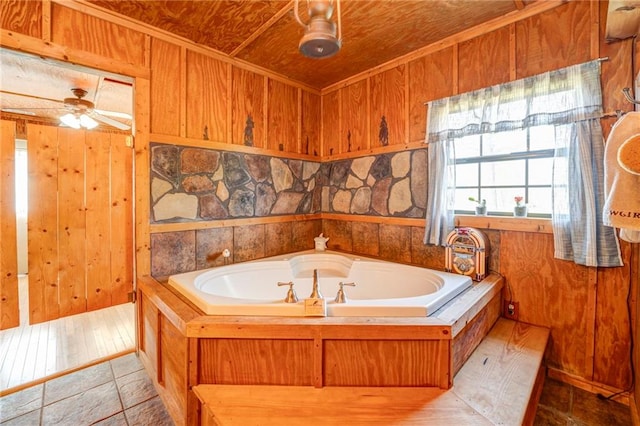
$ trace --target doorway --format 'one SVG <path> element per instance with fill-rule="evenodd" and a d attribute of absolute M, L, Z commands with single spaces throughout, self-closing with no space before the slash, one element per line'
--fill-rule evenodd
<path fill-rule="evenodd" d="M 0 209 L 1 230 L 13 227 L 10 233 L 2 233 L 3 268 L 16 272 L 11 277 L 16 281 L 2 280 L 2 329 L 0 337 L 0 393 L 8 386 L 36 380 L 41 375 L 49 375 L 91 363 L 97 360 L 135 350 L 134 308 L 128 301 L 133 288 L 133 234 L 133 150 L 131 146 L 133 79 L 95 70 L 0 49 L 3 73 L 0 77 L 0 104 L 2 111 L 1 187 L 3 199 L 13 198 L 12 209 Z M 90 130 L 82 126 L 78 129 L 60 125 L 60 115 L 70 113 L 77 117 L 85 113 L 97 119 L 97 127 Z M 86 89 L 82 111 L 72 110 L 66 98 L 73 98 L 72 87 Z"/>

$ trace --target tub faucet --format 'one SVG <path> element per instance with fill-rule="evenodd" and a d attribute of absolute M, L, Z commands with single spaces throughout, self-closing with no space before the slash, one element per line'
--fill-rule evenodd
<path fill-rule="evenodd" d="M 317 269 L 313 269 L 313 286 L 311 295 L 308 297 L 311 299 L 321 299 L 323 298 L 319 290 L 318 285 L 318 276 Z"/>
<path fill-rule="evenodd" d="M 346 303 L 347 301 L 347 297 L 344 291 L 343 286 L 351 286 L 355 287 L 357 285 L 353 282 L 347 283 L 343 282 L 339 282 L 339 289 L 337 293 L 336 298 L 333 300 L 337 303 Z"/>
<path fill-rule="evenodd" d="M 288 285 L 289 287 L 287 294 L 287 295 L 284 300 L 285 303 L 294 303 L 298 302 L 298 298 L 293 287 L 294 283 L 291 281 L 289 282 L 278 282 L 277 285 L 280 286 Z"/>

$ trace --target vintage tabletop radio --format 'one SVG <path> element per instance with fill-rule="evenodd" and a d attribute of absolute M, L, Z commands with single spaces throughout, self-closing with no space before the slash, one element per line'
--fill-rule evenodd
<path fill-rule="evenodd" d="M 446 252 L 445 268 L 447 272 L 451 272 L 469 276 L 475 281 L 481 281 L 486 276 L 486 264 L 488 252 L 488 246 L 486 237 L 477 229 L 465 227 L 455 228 L 448 236 L 446 243 Z"/>

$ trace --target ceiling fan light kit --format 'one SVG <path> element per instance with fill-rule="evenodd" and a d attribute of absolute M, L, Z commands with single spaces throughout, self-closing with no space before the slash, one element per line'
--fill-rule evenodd
<path fill-rule="evenodd" d="M 316 59 L 327 58 L 335 55 L 341 49 L 341 25 L 340 0 L 307 0 L 309 19 L 308 23 L 303 22 L 299 15 L 299 0 L 295 0 L 294 7 L 294 15 L 298 23 L 305 28 L 305 32 L 299 43 L 299 50 L 304 56 Z M 337 34 L 336 31 L 336 25 L 331 19 L 333 13 L 334 1 L 336 5 L 337 17 Z"/>
<path fill-rule="evenodd" d="M 121 130 L 129 130 L 130 126 L 104 116 L 95 110 L 95 106 L 93 102 L 83 99 L 87 94 L 86 90 L 79 88 L 73 88 L 72 91 L 76 98 L 65 98 L 63 101 L 65 107 L 71 111 L 60 118 L 62 123 L 74 129 L 79 129 L 82 127 L 88 129 L 93 129 L 99 125 L 98 121 L 117 128 Z M 121 117 L 126 114 L 120 114 Z"/>
<path fill-rule="evenodd" d="M 90 130 L 98 126 L 98 122 L 97 122 L 90 117 L 85 114 L 81 114 L 78 116 L 71 113 L 68 113 L 59 118 L 61 122 L 69 127 L 76 129 L 83 127 Z"/>

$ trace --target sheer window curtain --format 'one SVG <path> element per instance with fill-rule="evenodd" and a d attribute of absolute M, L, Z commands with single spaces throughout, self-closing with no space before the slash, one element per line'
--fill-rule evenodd
<path fill-rule="evenodd" d="M 604 200 L 603 183 L 604 142 L 599 119 L 602 114 L 602 99 L 600 81 L 600 61 L 596 60 L 523 79 L 431 102 L 428 105 L 426 142 L 428 142 L 429 174 L 425 236 L 424 243 L 444 245 L 447 233 L 453 229 L 453 203 L 455 187 L 455 175 L 451 170 L 455 161 L 454 139 L 464 136 L 515 130 L 541 125 L 554 125 L 556 132 L 553 185 L 553 211 L 552 218 L 554 237 L 555 257 L 588 266 L 621 266 L 621 260 L 615 229 L 603 226 L 601 219 L 601 211 Z"/>

